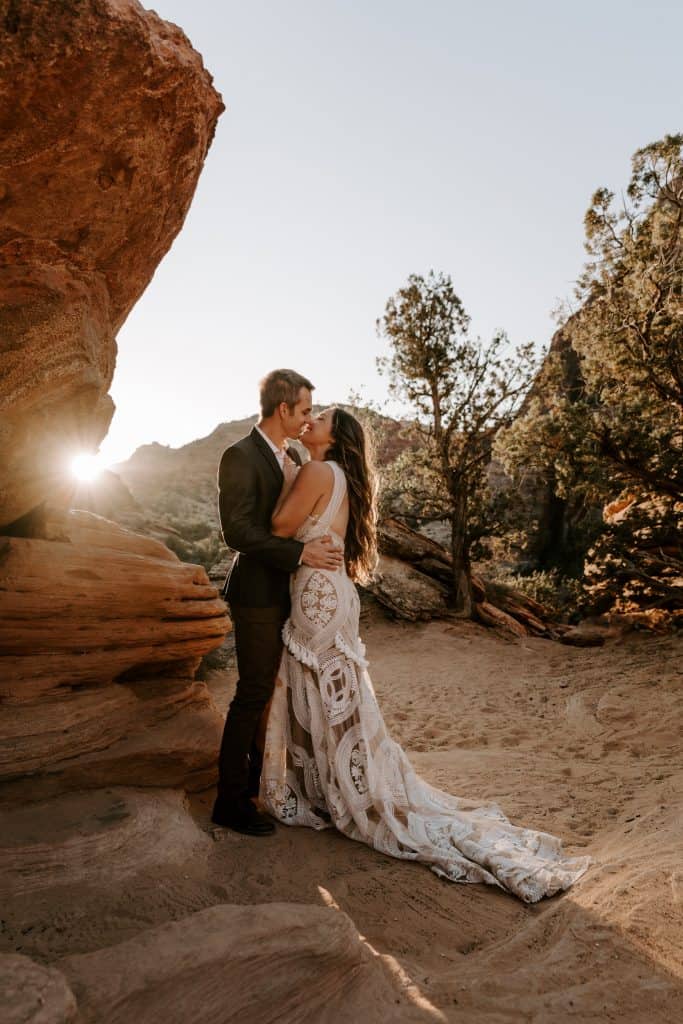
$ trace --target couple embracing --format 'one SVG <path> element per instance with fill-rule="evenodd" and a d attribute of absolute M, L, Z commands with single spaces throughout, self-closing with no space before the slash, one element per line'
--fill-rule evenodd
<path fill-rule="evenodd" d="M 220 751 L 218 793 L 211 817 L 214 823 L 248 835 L 265 836 L 275 831 L 274 821 L 319 829 L 331 827 L 390 856 L 424 862 L 437 874 L 452 881 L 494 883 L 529 903 L 567 888 L 588 868 L 589 857 L 566 857 L 557 837 L 512 825 L 497 805 L 458 798 L 432 787 L 417 775 L 401 747 L 388 736 L 371 682 L 359 633 L 360 605 L 355 583 L 368 580 L 376 561 L 375 485 L 363 428 L 356 418 L 341 408 L 331 408 L 312 418 L 312 382 L 290 369 L 272 371 L 260 384 L 261 418 L 250 434 L 223 452 L 218 475 L 220 520 L 224 539 L 238 554 L 226 581 L 224 593 L 233 618 L 239 680 L 227 717 Z M 296 450 L 287 448 L 288 438 L 299 438 L 311 457 L 302 467 Z"/>

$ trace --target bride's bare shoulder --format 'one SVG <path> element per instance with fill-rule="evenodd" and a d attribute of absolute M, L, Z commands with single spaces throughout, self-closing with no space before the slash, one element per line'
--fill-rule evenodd
<path fill-rule="evenodd" d="M 300 477 L 311 482 L 317 482 L 324 484 L 332 478 L 334 472 L 331 467 L 327 462 L 318 460 L 310 460 L 302 466 L 299 472 Z"/>

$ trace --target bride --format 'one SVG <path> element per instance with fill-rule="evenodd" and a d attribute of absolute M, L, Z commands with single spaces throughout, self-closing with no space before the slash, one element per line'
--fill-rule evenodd
<path fill-rule="evenodd" d="M 284 649 L 268 720 L 260 795 L 262 806 L 281 823 L 322 829 L 333 826 L 346 835 L 393 857 L 425 862 L 435 873 L 453 881 L 493 883 L 530 903 L 567 888 L 586 871 L 591 858 L 565 856 L 559 839 L 545 833 L 512 825 L 495 804 L 480 804 L 438 791 L 417 775 L 402 748 L 388 736 L 375 696 L 358 631 L 360 604 L 354 581 L 367 581 L 376 561 L 375 490 L 361 423 L 340 407 L 322 412 L 302 439 L 312 459 L 300 469 L 290 467 L 273 518 L 273 533 L 305 541 L 329 534 L 344 552 L 344 566 L 331 572 L 301 565 L 291 578 L 291 614 L 283 629 Z"/>

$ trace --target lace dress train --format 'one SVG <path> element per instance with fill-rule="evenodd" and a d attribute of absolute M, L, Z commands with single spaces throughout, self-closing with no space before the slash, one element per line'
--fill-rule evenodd
<path fill-rule="evenodd" d="M 591 858 L 565 856 L 559 839 L 549 834 L 512 825 L 496 804 L 481 804 L 447 794 L 429 785 L 417 775 L 401 747 L 389 737 L 374 693 L 358 631 L 360 606 L 356 589 L 343 568 L 334 572 L 315 570 L 302 565 L 291 579 L 292 610 L 283 630 L 284 650 L 268 722 L 260 797 L 265 808 L 282 823 L 322 829 L 333 826 L 346 835 L 394 857 L 424 862 L 437 874 L 453 881 L 490 883 L 501 887 L 529 903 L 567 888 L 587 870 Z M 319 521 L 307 520 L 296 536 L 304 542 L 330 532 L 343 548 L 343 540 L 330 529 L 347 491 L 344 473 L 336 463 L 330 462 L 335 479 L 332 497 Z"/>

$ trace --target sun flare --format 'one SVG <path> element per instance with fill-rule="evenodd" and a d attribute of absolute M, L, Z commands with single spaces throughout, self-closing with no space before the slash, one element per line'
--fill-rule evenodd
<path fill-rule="evenodd" d="M 71 464 L 71 471 L 76 478 L 82 482 L 94 482 L 104 469 L 103 459 L 99 455 L 87 453 L 82 453 L 73 457 Z"/>

